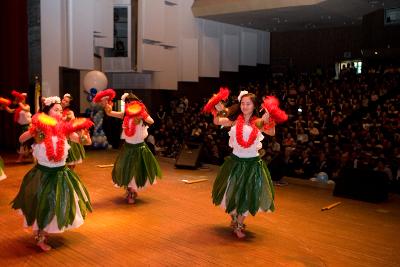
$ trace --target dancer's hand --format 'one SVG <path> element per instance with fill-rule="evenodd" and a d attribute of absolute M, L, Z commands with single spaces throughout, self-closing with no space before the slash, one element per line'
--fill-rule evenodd
<path fill-rule="evenodd" d="M 265 122 L 263 123 L 268 123 L 269 121 L 270 115 L 268 111 L 266 109 L 265 112 L 262 117 L 262 120 Z"/>
<path fill-rule="evenodd" d="M 112 105 L 111 105 L 107 103 L 106 103 L 104 107 L 104 109 L 107 115 L 108 114 L 112 111 Z"/>
<path fill-rule="evenodd" d="M 92 141 L 91 140 L 90 134 L 88 129 L 83 129 L 81 132 L 80 139 L 81 137 L 81 143 L 84 145 L 91 145 Z"/>
<path fill-rule="evenodd" d="M 218 104 L 214 106 L 217 111 L 219 112 L 225 109 L 224 105 L 220 102 Z"/>

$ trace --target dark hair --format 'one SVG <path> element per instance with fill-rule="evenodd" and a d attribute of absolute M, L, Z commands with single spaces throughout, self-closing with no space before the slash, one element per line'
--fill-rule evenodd
<path fill-rule="evenodd" d="M 140 101 L 140 100 L 135 94 L 131 93 L 130 92 L 126 98 L 125 97 L 125 102 L 128 103 L 129 103 L 136 100 L 136 101 Z"/>
<path fill-rule="evenodd" d="M 50 110 L 51 110 L 52 107 L 56 104 L 61 104 L 59 103 L 53 103 L 51 104 L 47 106 L 48 105 L 43 105 L 42 112 L 43 112 L 48 115 Z"/>

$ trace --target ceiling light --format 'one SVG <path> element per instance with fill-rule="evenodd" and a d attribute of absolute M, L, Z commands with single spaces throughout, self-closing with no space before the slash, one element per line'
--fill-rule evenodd
<path fill-rule="evenodd" d="M 376 55 L 378 55 L 378 52 L 376 51 L 373 53 Z"/>

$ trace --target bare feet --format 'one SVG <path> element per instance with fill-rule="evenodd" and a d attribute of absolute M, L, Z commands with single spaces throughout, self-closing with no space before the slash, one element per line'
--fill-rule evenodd
<path fill-rule="evenodd" d="M 42 251 L 47 252 L 45 251 L 49 251 L 53 248 L 51 246 L 46 243 L 47 239 L 45 235 L 41 234 L 40 234 L 36 236 L 37 243 L 36 244 Z"/>
<path fill-rule="evenodd" d="M 135 200 L 131 194 L 129 194 L 127 198 L 127 203 L 130 204 L 134 204 L 135 202 Z"/>
<path fill-rule="evenodd" d="M 132 189 L 128 189 L 127 202 L 129 204 L 134 204 L 135 202 L 136 197 L 137 199 L 137 193 L 133 191 L 130 190 Z"/>
<path fill-rule="evenodd" d="M 245 237 L 246 236 L 244 232 L 244 225 L 241 223 L 237 222 L 237 224 L 235 225 L 233 229 L 233 233 L 235 234 L 237 238 L 241 239 Z"/>
<path fill-rule="evenodd" d="M 245 234 L 242 230 L 238 229 L 234 229 L 233 233 L 235 234 L 237 238 L 241 239 L 247 236 Z"/>
<path fill-rule="evenodd" d="M 43 241 L 41 242 L 37 242 L 37 246 L 45 252 L 49 251 L 53 248 L 51 246 L 47 244 Z"/>

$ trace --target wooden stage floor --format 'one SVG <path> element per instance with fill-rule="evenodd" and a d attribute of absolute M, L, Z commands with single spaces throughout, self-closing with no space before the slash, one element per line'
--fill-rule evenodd
<path fill-rule="evenodd" d="M 9 207 L 10 202 L 16 194 L 23 176 L 32 165 L 19 165 L 12 163 L 13 157 L 2 155 L 5 160 L 7 179 L 0 182 L 0 266 L 89 266 L 280 266 L 400 266 L 400 197 L 392 194 L 388 203 L 374 204 L 334 197 L 331 190 L 296 184 L 276 188 L 276 212 L 260 214 L 246 220 L 248 237 L 244 240 L 237 240 L 231 233 L 228 216 L 211 202 L 211 187 L 218 168 L 214 166 L 198 170 L 174 170 L 173 161 L 166 159 L 159 159 L 165 177 L 154 186 L 147 188 L 140 194 L 136 205 L 126 205 L 123 190 L 113 186 L 110 176 L 112 168 L 98 168 L 96 164 L 112 164 L 117 154 L 116 150 L 106 151 L 89 151 L 87 160 L 75 169 L 88 187 L 94 209 L 80 228 L 50 237 L 50 243 L 55 249 L 47 253 L 40 252 L 34 244 L 31 232 L 22 228 L 22 217 Z M 206 182 L 185 185 L 180 179 L 194 179 L 209 178 Z M 320 208 L 338 201 L 343 203 L 331 210 L 322 212 Z"/>

